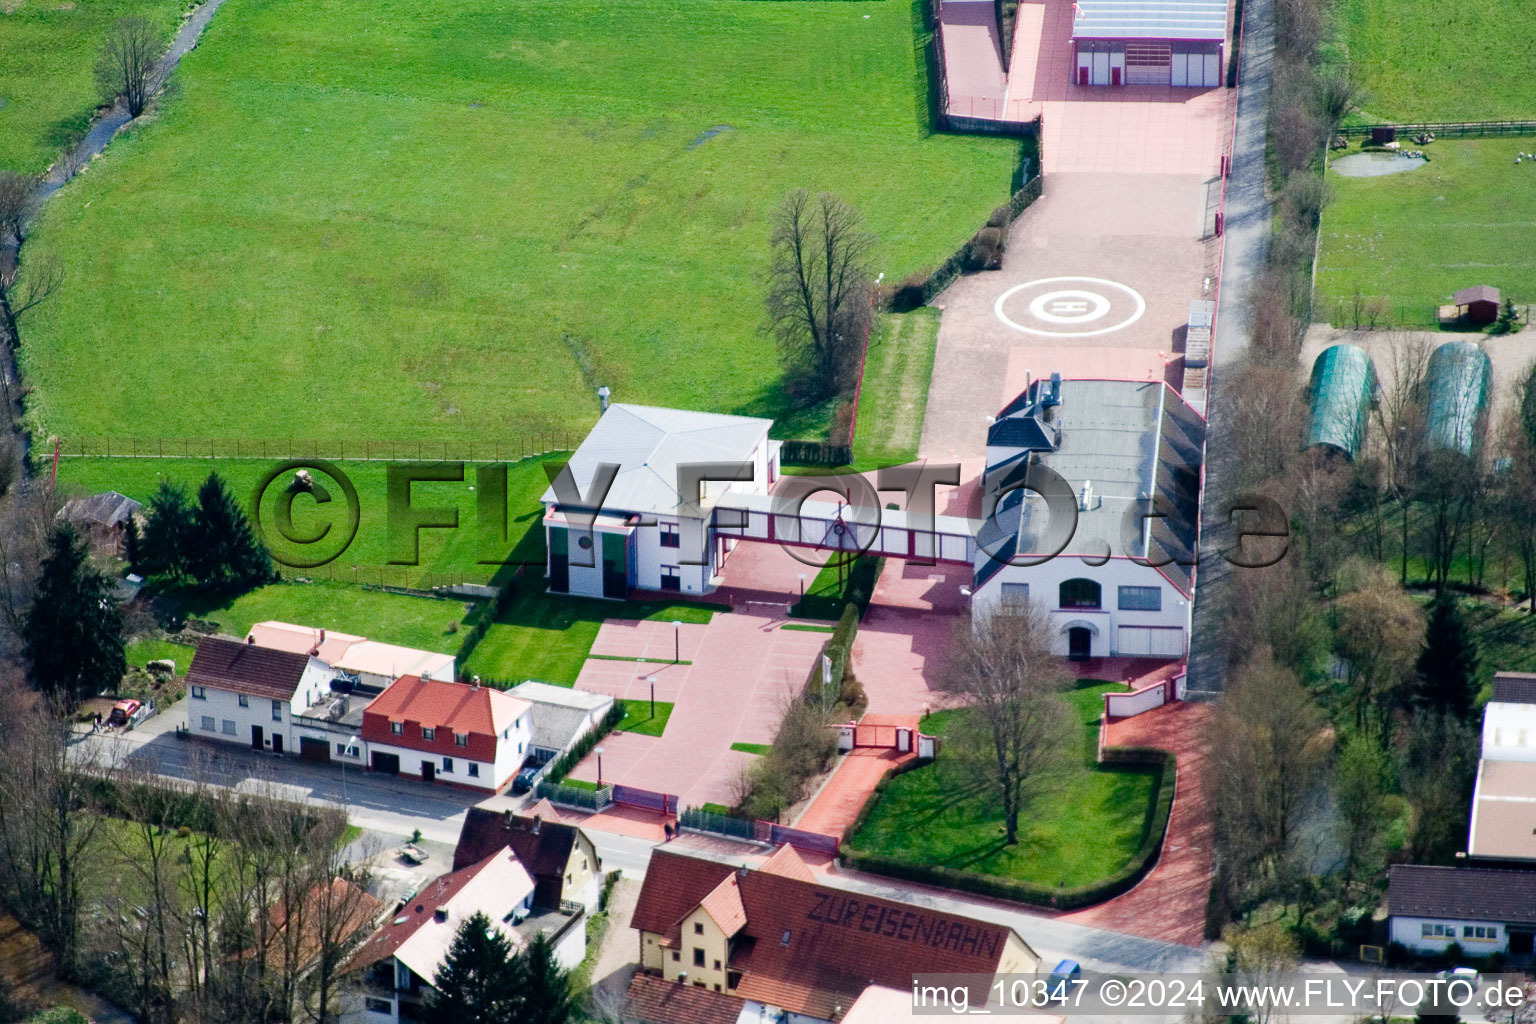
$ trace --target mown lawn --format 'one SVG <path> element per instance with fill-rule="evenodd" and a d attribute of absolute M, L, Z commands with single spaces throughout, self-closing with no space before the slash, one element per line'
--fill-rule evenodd
<path fill-rule="evenodd" d="M 922 431 L 940 320 L 940 311 L 930 306 L 906 314 L 881 316 L 871 337 L 855 427 L 853 467 L 861 472 L 916 461 Z"/>
<path fill-rule="evenodd" d="M 1081 744 L 1081 759 L 1074 762 L 1052 791 L 1040 798 L 1020 822 L 1020 843 L 1010 847 L 1003 842 L 1003 822 L 996 798 L 986 793 L 961 798 L 945 780 L 947 767 L 943 752 L 933 764 L 891 779 L 862 829 L 848 841 L 854 849 L 909 860 L 1013 878 L 1044 885 L 1080 886 L 1099 880 L 1123 866 L 1137 850 L 1145 831 L 1158 778 L 1156 770 L 1100 768 L 1094 761 L 1099 716 L 1103 708 L 1101 693 L 1125 689 L 1121 684 L 1091 682 L 1065 695 L 1079 724 L 1075 737 Z M 941 735 L 957 721 L 955 711 L 931 714 L 923 723 L 924 732 Z"/>
<path fill-rule="evenodd" d="M 1520 304 L 1536 301 L 1536 247 L 1531 241 L 1536 225 L 1536 161 L 1514 162 L 1516 153 L 1536 146 L 1530 138 L 1438 141 L 1427 147 L 1431 162 L 1415 171 L 1371 178 L 1345 178 L 1331 170 L 1326 177 L 1333 196 L 1323 213 L 1316 283 L 1315 318 L 1340 323 L 1339 304 L 1358 289 L 1364 296 L 1385 298 L 1406 323 L 1434 327 L 1437 305 L 1450 302 L 1454 290 L 1476 284 L 1491 284 Z"/>
<path fill-rule="evenodd" d="M 615 731 L 658 737 L 662 736 L 674 706 L 672 702 L 656 701 L 653 714 L 650 700 L 639 699 L 623 701 L 625 713 L 623 718 L 615 728 Z"/>
<path fill-rule="evenodd" d="M 519 585 L 518 594 L 496 618 L 465 664 L 459 666 L 460 673 L 481 675 L 490 682 L 516 684 L 529 679 L 566 686 L 573 686 L 596 638 L 602 622 L 607 619 L 652 619 L 706 624 L 716 611 L 730 611 L 727 606 L 685 602 L 645 601 L 617 601 L 572 597 L 546 593 L 542 570 L 529 570 Z"/>
<path fill-rule="evenodd" d="M 510 571 L 509 566 L 525 563 L 542 567 L 545 557 L 540 497 L 549 484 L 545 465 L 556 466 L 564 456 L 551 456 L 507 465 L 505 541 L 494 519 L 488 520 L 490 533 L 480 533 L 476 464 L 463 465 L 463 481 L 420 481 L 411 486 L 410 509 L 456 509 L 459 525 L 456 529 L 426 528 L 417 533 L 419 547 L 412 545 L 410 530 L 400 529 L 391 543 L 386 464 L 375 462 L 342 462 L 334 464 L 350 479 L 358 494 L 359 520 L 356 537 L 334 561 L 313 572 L 345 581 L 380 582 L 374 569 L 386 565 L 385 582 L 404 582 L 415 572 L 411 560 L 422 570 L 454 576 L 458 581 L 486 583 Z M 255 509 L 255 488 L 281 461 L 246 459 L 69 458 L 60 460 L 60 484 L 89 494 L 114 489 L 146 504 L 162 479 L 182 484 L 192 497 L 210 472 L 217 471 L 250 511 Z M 333 499 L 321 505 L 312 495 L 300 493 L 293 502 L 293 538 L 314 537 L 329 524 L 334 533 L 312 545 L 289 542 L 276 527 L 276 509 L 290 476 L 268 488 L 261 506 L 263 536 L 276 556 L 294 561 L 337 550 L 345 519 L 343 494 L 330 492 L 329 482 L 316 471 L 314 477 Z M 408 510 L 398 501 L 400 516 Z"/>
<path fill-rule="evenodd" d="M 92 71 L 105 34 L 117 18 L 140 15 L 164 31 L 167 44 L 187 0 L 0 0 L 0 169 L 36 174 L 51 164 L 64 148 L 83 135 L 100 100 Z"/>
<path fill-rule="evenodd" d="M 214 622 L 222 632 L 242 637 L 255 622 L 276 620 L 366 636 L 371 639 L 439 653 L 457 654 L 463 635 L 453 626 L 466 618 L 468 602 L 412 596 L 348 585 L 318 582 L 314 583 L 279 583 L 262 587 L 233 599 L 212 598 L 193 590 L 166 594 L 184 614 Z"/>
<path fill-rule="evenodd" d="M 1339 19 L 1348 56 L 1365 91 L 1360 104 L 1369 120 L 1438 121 L 1529 119 L 1536 108 L 1536 80 L 1531 75 L 1536 48 L 1536 23 L 1527 0 L 1475 0 L 1463 3 L 1444 3 L 1437 0 L 1340 0 Z"/>
<path fill-rule="evenodd" d="M 57 252 L 69 275 L 60 293 L 29 315 L 23 352 L 36 436 L 120 434 L 151 437 L 500 438 L 556 426 L 584 431 L 596 415 L 595 387 L 607 384 L 617 400 L 766 415 L 785 413 L 776 349 L 764 334 L 762 296 L 771 213 L 789 189 L 834 190 L 859 208 L 879 240 L 871 268 L 892 280 L 945 259 L 1006 199 L 1019 148 L 1009 140 L 928 134 L 926 78 L 911 4 L 896 2 L 746 2 L 739 0 L 474 0 L 434 6 L 391 0 L 230 0 L 178 72 L 181 93 L 156 120 L 119 139 L 99 164 L 48 207 L 28 244 L 35 257 Z"/>
<path fill-rule="evenodd" d="M 128 665 L 142 668 L 151 661 L 168 659 L 174 661 L 178 675 L 186 673 L 195 649 L 186 645 L 154 638 L 142 638 L 133 641 L 126 645 L 125 652 Z"/>

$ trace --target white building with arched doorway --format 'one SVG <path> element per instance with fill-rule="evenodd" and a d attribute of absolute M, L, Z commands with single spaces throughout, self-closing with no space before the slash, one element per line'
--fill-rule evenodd
<path fill-rule="evenodd" d="M 1034 382 L 999 414 L 988 432 L 982 527 L 978 534 L 973 583 L 973 609 L 978 615 L 1028 602 L 1047 610 L 1059 653 L 1072 658 L 1186 656 L 1193 591 L 1205 420 L 1163 382 L 1061 379 L 1055 376 Z"/>

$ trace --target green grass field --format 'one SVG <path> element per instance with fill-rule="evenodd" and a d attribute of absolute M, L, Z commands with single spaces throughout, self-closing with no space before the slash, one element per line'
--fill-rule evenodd
<path fill-rule="evenodd" d="M 730 749 L 734 751 L 743 752 L 759 756 L 766 756 L 772 749 L 771 745 L 765 744 L 742 742 L 736 742 L 732 744 Z"/>
<path fill-rule="evenodd" d="M 151 661 L 169 659 L 175 662 L 177 674 L 185 674 L 195 650 L 186 645 L 153 638 L 142 638 L 133 641 L 126 645 L 125 652 L 128 664 L 134 667 L 143 668 Z"/>
<path fill-rule="evenodd" d="M 334 572 L 338 580 L 351 581 L 355 565 L 357 581 L 379 582 L 368 570 L 387 565 L 386 582 L 405 581 L 415 570 L 404 562 L 414 559 L 420 570 L 451 575 L 464 582 L 488 582 L 510 570 L 503 563 L 543 564 L 545 556 L 540 497 L 549 484 L 545 466 L 558 464 L 564 456 L 525 460 L 507 466 L 506 541 L 502 541 L 493 518 L 488 535 L 480 533 L 476 464 L 464 465 L 463 482 L 425 481 L 411 485 L 411 509 L 457 509 L 458 529 L 430 528 L 419 530 L 419 548 L 413 550 L 409 531 L 401 528 L 391 543 L 386 465 L 373 462 L 337 462 L 357 490 L 360 516 L 355 540 L 320 575 Z M 257 484 L 279 464 L 279 460 L 229 459 L 70 458 L 60 460 L 60 484 L 89 494 L 112 489 L 145 503 L 163 478 L 182 484 L 192 496 L 210 471 L 217 471 L 251 511 Z M 339 539 L 345 517 L 343 496 L 337 492 L 326 505 L 303 493 L 293 501 L 293 537 L 311 537 L 329 525 Z M 285 487 L 280 482 L 269 489 L 262 503 L 263 536 L 276 556 L 295 560 L 336 549 L 330 539 L 309 546 L 285 541 L 275 524 L 275 509 Z M 314 478 L 324 487 L 328 482 L 317 473 Z"/>
<path fill-rule="evenodd" d="M 192 590 L 168 594 L 184 614 L 216 623 L 222 632 L 242 637 L 255 622 L 277 620 L 361 635 L 376 640 L 440 653 L 457 654 L 463 636 L 452 626 L 466 618 L 467 602 L 398 594 L 355 586 L 327 583 L 281 583 L 262 587 L 233 599 L 212 598 Z"/>
<path fill-rule="evenodd" d="M 1529 119 L 1536 108 L 1536 79 L 1532 75 L 1532 56 L 1536 49 L 1536 21 L 1526 0 L 1478 0 L 1468 3 L 1444 3 L 1437 0 L 1343 0 L 1338 6 L 1344 45 L 1365 92 L 1360 104 L 1367 120 L 1430 121 Z"/>
<path fill-rule="evenodd" d="M 1003 842 L 1003 823 L 996 799 L 987 793 L 959 798 L 945 780 L 946 763 L 942 751 L 934 764 L 891 779 L 862 829 L 848 841 L 855 850 L 1018 879 L 1044 885 L 1078 886 L 1097 881 L 1123 866 L 1136 851 L 1145 833 L 1158 777 L 1154 770 L 1100 768 L 1095 762 L 1098 721 L 1103 709 L 1102 692 L 1124 690 L 1121 684 L 1089 683 L 1066 694 L 1080 728 L 1081 756 L 1052 790 L 1040 798 L 1020 821 L 1020 843 L 1010 847 Z M 940 735 L 955 721 L 955 712 L 938 712 L 926 718 L 923 731 Z"/>
<path fill-rule="evenodd" d="M 0 123 L 0 169 L 36 174 L 50 165 L 63 149 L 84 134 L 100 98 L 93 77 L 94 63 L 103 39 L 115 19 L 132 15 L 145 17 L 164 30 L 168 42 L 186 0 L 0 0 Z"/>
<path fill-rule="evenodd" d="M 1530 242 L 1536 226 L 1536 162 L 1514 163 L 1515 152 L 1533 147 L 1532 139 L 1436 141 L 1428 149 L 1432 162 L 1415 171 L 1371 178 L 1345 178 L 1330 170 L 1327 177 L 1333 198 L 1323 212 L 1314 304 L 1316 319 L 1339 322 L 1338 305 L 1358 289 L 1364 296 L 1386 298 L 1406 323 L 1434 327 L 1437 305 L 1450 302 L 1453 291 L 1474 284 L 1492 284 L 1519 303 L 1536 301 L 1536 246 Z"/>
<path fill-rule="evenodd" d="M 546 594 L 541 570 L 533 569 L 521 580 L 517 595 L 496 618 L 459 672 L 480 675 L 491 681 L 514 684 L 530 679 L 566 686 L 573 685 L 605 619 L 652 619 L 707 623 L 716 611 L 730 611 L 726 606 L 684 602 L 680 603 L 602 600 Z"/>
<path fill-rule="evenodd" d="M 627 700 L 623 702 L 625 713 L 623 718 L 613 731 L 632 733 L 656 737 L 662 736 L 674 706 L 671 702 L 658 701 L 654 703 L 655 713 L 651 712 L 651 701 L 643 700 Z"/>
<path fill-rule="evenodd" d="M 943 260 L 1006 198 L 1020 147 L 1003 139 L 929 135 L 925 68 L 914 32 L 915 5 L 892 2 L 752 2 L 704 0 L 470 0 L 448 6 L 350 0 L 229 0 L 177 74 L 181 93 L 155 120 L 118 139 L 101 162 L 48 206 L 28 245 L 37 256 L 58 253 L 69 277 L 59 294 L 29 315 L 23 354 L 37 436 L 114 434 L 152 437 L 499 438 L 556 425 L 584 431 L 596 414 L 595 386 L 609 385 L 618 400 L 767 415 L 785 412 L 776 351 L 761 329 L 770 214 L 790 188 L 833 189 L 861 209 L 879 239 L 872 267 L 892 279 Z"/>
<path fill-rule="evenodd" d="M 906 314 L 882 316 L 872 334 L 867 353 L 854 439 L 854 469 L 866 471 L 916 460 L 925 413 L 940 320 L 940 311 L 929 306 Z"/>

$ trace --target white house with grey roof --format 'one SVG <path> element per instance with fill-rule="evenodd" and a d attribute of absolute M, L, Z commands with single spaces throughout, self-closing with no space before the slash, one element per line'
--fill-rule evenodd
<path fill-rule="evenodd" d="M 1484 709 L 1481 754 L 1473 797 L 1467 853 L 1473 859 L 1489 861 L 1536 862 L 1536 673 L 1496 672 L 1491 697 Z"/>
<path fill-rule="evenodd" d="M 1227 33 L 1227 0 L 1078 0 L 1073 5 L 1073 83 L 1084 86 L 1145 85 L 1202 88 L 1220 87 L 1223 77 L 1223 48 Z"/>
<path fill-rule="evenodd" d="M 543 495 L 549 589 L 554 592 L 621 599 L 632 589 L 705 593 L 719 585 L 721 568 L 736 541 L 713 528 L 713 510 L 725 494 L 766 495 L 777 478 L 779 443 L 767 437 L 772 420 L 614 403 L 575 451 L 565 471 Z M 751 465 L 749 479 L 725 480 L 707 467 L 743 463 Z"/>
<path fill-rule="evenodd" d="M 1062 379 L 1055 375 L 1034 382 L 998 414 L 988 432 L 982 525 L 977 535 L 972 594 L 973 611 L 981 613 L 1027 602 L 1046 609 L 1057 638 L 1056 653 L 1075 658 L 1119 656 L 1182 657 L 1186 655 L 1192 602 L 1205 422 L 1173 389 L 1161 382 Z"/>
<path fill-rule="evenodd" d="M 569 749 L 586 734 L 598 727 L 613 707 L 614 699 L 608 695 L 530 680 L 522 683 L 508 691 L 509 695 L 527 701 L 532 705 L 530 752 L 541 759 L 553 759 Z"/>

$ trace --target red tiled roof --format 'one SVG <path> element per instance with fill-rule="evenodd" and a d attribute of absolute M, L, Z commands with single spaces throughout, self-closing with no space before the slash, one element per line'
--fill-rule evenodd
<path fill-rule="evenodd" d="M 1003 926 L 840 890 L 774 871 L 757 870 L 735 876 L 747 922 L 736 939 L 729 967 L 744 972 L 735 994 L 797 1012 L 828 1019 L 839 1006 L 846 1010 L 866 987 L 875 983 L 906 990 L 916 972 L 995 974 L 1012 930 Z M 733 871 L 732 867 L 663 850 L 652 854 L 632 924 L 636 929 L 667 934 Z"/>
<path fill-rule="evenodd" d="M 1477 285 L 1455 291 L 1453 299 L 1455 305 L 1465 305 L 1477 301 L 1487 301 L 1498 302 L 1500 298 L 1499 290 L 1493 286 L 1485 285 Z"/>
<path fill-rule="evenodd" d="M 681 919 L 691 912 L 727 877 L 736 871 L 731 865 L 693 859 L 659 851 L 652 854 L 631 921 L 631 927 L 675 940 Z"/>
<path fill-rule="evenodd" d="M 485 861 L 434 879 L 421 889 L 414 898 L 392 919 L 371 936 L 357 952 L 349 963 L 349 969 L 360 968 L 392 956 L 401 945 L 432 918 L 436 908 L 447 905 L 476 875 L 480 869 L 490 858 Z"/>
<path fill-rule="evenodd" d="M 308 655 L 287 652 L 215 637 L 205 637 L 199 640 L 186 679 L 188 686 L 204 686 L 278 700 L 291 700 L 309 662 Z"/>
<path fill-rule="evenodd" d="M 814 875 L 794 848 L 787 843 L 780 846 L 778 850 L 759 866 L 758 870 L 814 884 L 816 880 Z"/>
<path fill-rule="evenodd" d="M 528 702 L 488 687 L 423 679 L 415 676 L 406 676 L 397 680 L 368 706 L 367 713 L 385 716 L 394 720 L 408 720 L 454 732 L 495 737 L 531 706 Z"/>
<path fill-rule="evenodd" d="M 746 923 L 746 915 L 741 897 L 737 873 L 732 873 L 720 882 L 714 890 L 703 899 L 701 905 L 705 911 L 729 938 L 735 936 Z"/>
<path fill-rule="evenodd" d="M 640 1021 L 644 1024 L 736 1024 L 744 1005 L 742 998 L 670 981 L 639 973 L 632 981 L 625 1000 L 624 1019 Z"/>

